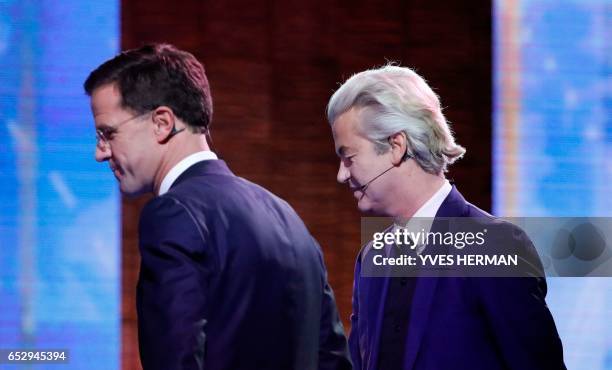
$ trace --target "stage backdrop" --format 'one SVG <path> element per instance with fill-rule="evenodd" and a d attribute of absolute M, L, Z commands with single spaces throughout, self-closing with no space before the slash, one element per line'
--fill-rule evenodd
<path fill-rule="evenodd" d="M 468 147 L 468 156 L 454 166 L 450 175 L 471 201 L 488 210 L 493 179 L 493 212 L 499 215 L 610 215 L 612 199 L 606 188 L 612 178 L 608 157 L 611 150 L 611 7 L 607 1 L 496 1 L 493 7 L 495 31 L 491 42 L 491 6 L 488 1 L 466 2 L 389 1 L 384 8 L 367 3 L 266 1 L 263 7 L 253 7 L 249 1 L 233 1 L 230 12 L 225 2 L 183 1 L 180 7 L 160 0 L 134 1 L 122 2 L 122 47 L 135 47 L 147 41 L 169 41 L 192 51 L 206 63 L 217 105 L 214 131 L 216 147 L 238 173 L 263 184 L 291 202 L 323 245 L 344 321 L 350 311 L 352 260 L 358 249 L 358 215 L 349 192 L 333 182 L 337 163 L 322 109 L 338 82 L 356 72 L 392 59 L 417 68 L 437 88 L 460 143 Z M 81 85 L 88 71 L 119 50 L 119 5 L 116 1 L 91 3 L 76 1 L 0 0 L 0 348 L 32 346 L 71 349 L 71 369 L 119 369 L 120 321 L 123 325 L 123 369 L 138 368 L 135 328 L 134 290 L 137 271 L 136 228 L 140 202 L 123 202 L 123 275 L 119 274 L 119 195 L 107 166 L 93 162 L 94 130 Z M 610 279 L 561 279 L 549 279 L 549 302 L 565 346 L 569 369 L 612 370 L 612 293 Z M 494 49 L 494 98 L 493 167 L 490 144 L 491 45 Z M 123 307 L 119 307 L 120 275 L 122 279 Z"/>
<path fill-rule="evenodd" d="M 76 0 L 0 0 L 0 348 L 69 349 L 69 364 L 51 365 L 63 369 L 119 369 L 120 328 L 119 295 L 119 198 L 114 179 L 107 166 L 94 162 L 95 134 L 87 100 L 81 85 L 89 70 L 118 51 L 118 1 L 86 2 Z M 48 368 L 41 364 L 14 368 Z"/>
<path fill-rule="evenodd" d="M 493 211 L 498 216 L 612 216 L 612 198 L 610 188 L 612 181 L 612 39 L 612 3 L 608 0 L 553 1 L 499 0 L 494 3 L 494 92 L 494 194 Z M 564 352 L 568 370 L 612 370 L 612 278 L 548 278 L 548 301 L 564 345 Z"/>
<path fill-rule="evenodd" d="M 491 111 L 492 103 L 491 0 L 453 1 L 389 0 L 384 2 L 311 0 L 303 1 L 265 0 L 255 3 L 249 0 L 229 0 L 217 1 L 181 0 L 180 5 L 164 0 L 124 0 L 121 5 L 121 48 L 136 48 L 146 42 L 169 42 L 194 53 L 205 65 L 211 85 L 215 112 L 212 125 L 214 150 L 224 158 L 235 173 L 264 186 L 288 201 L 297 211 L 322 247 L 342 318 L 348 331 L 355 257 L 360 249 L 360 216 L 353 197 L 346 187 L 335 182 L 339 163 L 334 151 L 330 128 L 325 119 L 325 107 L 330 96 L 340 83 L 355 73 L 393 60 L 417 69 L 430 83 L 441 97 L 446 116 L 452 123 L 459 143 L 469 148 L 467 155 L 450 169 L 449 178 L 454 179 L 463 194 L 480 207 L 491 210 Z M 135 291 L 138 269 L 137 240 L 137 219 L 143 202 L 124 201 L 122 209 L 123 221 L 122 270 L 122 367 L 131 370 L 137 368 Z"/>

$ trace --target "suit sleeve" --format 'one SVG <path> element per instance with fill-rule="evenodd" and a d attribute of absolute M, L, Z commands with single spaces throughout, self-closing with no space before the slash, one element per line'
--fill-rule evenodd
<path fill-rule="evenodd" d="M 327 272 L 324 263 L 322 253 L 319 252 L 321 268 L 323 275 L 322 277 L 323 289 L 320 328 L 319 349 L 319 370 L 348 370 L 352 369 L 345 335 L 343 326 L 338 314 L 337 307 L 332 289 L 327 279 Z"/>
<path fill-rule="evenodd" d="M 168 197 L 159 197 L 151 201 L 143 210 L 139 227 L 141 262 L 137 301 L 139 338 L 141 360 L 144 370 L 204 369 L 205 328 L 206 324 L 205 295 L 210 262 L 206 252 L 203 234 L 185 208 L 177 201 Z"/>
<path fill-rule="evenodd" d="M 546 304 L 545 299 L 547 287 L 545 277 L 500 277 L 496 278 L 478 278 L 474 279 L 481 303 L 502 357 L 508 369 L 519 370 L 555 370 L 566 369 L 563 360 L 562 345 L 552 316 Z M 517 243 L 521 243 L 526 249 L 529 254 L 534 251 L 532 243 L 521 229 L 517 237 Z"/>
<path fill-rule="evenodd" d="M 356 370 L 359 370 L 363 368 L 362 364 L 361 353 L 359 346 L 359 336 L 360 336 L 358 323 L 359 313 L 359 287 L 361 264 L 361 252 L 357 259 L 355 267 L 353 288 L 352 301 L 352 312 L 350 316 L 351 326 L 349 337 L 349 348 L 353 365 Z"/>

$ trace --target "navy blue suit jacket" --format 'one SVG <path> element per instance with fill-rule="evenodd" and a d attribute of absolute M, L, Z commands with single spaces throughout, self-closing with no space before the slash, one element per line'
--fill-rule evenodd
<path fill-rule="evenodd" d="M 332 291 L 329 285 L 320 248 L 292 208 L 285 202 L 264 189 L 232 174 L 222 160 L 212 160 L 196 163 L 181 174 L 167 193 L 151 200 L 143 209 L 139 225 L 141 265 L 137 294 L 138 327 L 141 361 L 145 370 L 204 369 L 350 369 L 349 352 Z"/>
<path fill-rule="evenodd" d="M 562 346 L 551 314 L 545 303 L 546 283 L 545 278 L 517 277 L 513 278 L 503 277 L 482 278 L 466 277 L 417 277 L 411 309 L 403 361 L 396 368 L 406 370 L 490 370 L 503 369 L 524 370 L 565 369 L 562 353 Z M 372 370 L 377 369 L 379 357 L 381 330 L 385 302 L 391 277 L 361 277 L 361 265 L 362 251 L 357 259 L 354 281 L 352 327 L 349 337 L 349 345 L 355 369 Z M 490 215 L 467 202 L 454 186 L 437 213 L 435 217 L 477 217 L 494 219 Z M 520 231 L 525 248 L 533 248 L 528 238 Z M 392 299 L 406 299 L 403 297 L 388 297 Z"/>

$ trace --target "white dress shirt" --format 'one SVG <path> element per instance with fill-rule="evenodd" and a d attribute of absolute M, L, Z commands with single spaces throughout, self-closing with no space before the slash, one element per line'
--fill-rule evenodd
<path fill-rule="evenodd" d="M 162 195 L 167 192 L 178 177 L 190 167 L 195 164 L 202 161 L 209 160 L 214 160 L 218 159 L 217 155 L 211 151 L 201 151 L 192 154 L 186 157 L 177 163 L 166 175 L 162 181 L 159 190 L 158 195 Z"/>
<path fill-rule="evenodd" d="M 438 190 L 418 209 L 407 223 L 405 227 L 412 231 L 419 231 L 423 230 L 425 234 L 429 233 L 434 218 L 443 202 L 452 190 L 452 186 L 446 178 L 444 182 Z M 424 250 L 425 246 L 423 243 L 416 246 L 416 253 L 419 254 Z M 394 229 L 399 228 L 404 227 L 399 225 L 394 225 Z M 416 217 L 419 221 L 413 221 Z M 414 224 L 418 222 L 419 225 Z"/>
<path fill-rule="evenodd" d="M 434 218 L 441 205 L 446 198 L 452 190 L 452 186 L 446 178 L 442 185 L 433 196 L 422 205 L 415 213 L 412 217 L 421 217 Z"/>

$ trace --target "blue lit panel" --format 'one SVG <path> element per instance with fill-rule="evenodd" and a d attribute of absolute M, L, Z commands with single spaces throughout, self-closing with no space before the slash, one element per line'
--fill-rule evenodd
<path fill-rule="evenodd" d="M 107 166 L 94 162 L 95 136 L 87 97 L 83 94 L 82 83 L 91 70 L 118 51 L 119 5 L 117 1 L 85 2 L 76 0 L 44 1 L 25 0 L 13 1 L 0 0 L 0 348 L 61 348 L 70 350 L 70 363 L 57 367 L 63 369 L 118 369 L 120 341 L 119 228 L 120 218 L 119 197 L 113 177 L 109 175 Z"/>
<path fill-rule="evenodd" d="M 598 0 L 563 1 L 497 0 L 494 4 L 494 153 L 494 195 L 493 206 L 495 214 L 505 216 L 612 216 L 612 99 L 612 1 Z M 549 280 L 548 302 L 555 319 L 564 344 L 567 369 L 590 370 L 612 369 L 612 278 L 555 278 Z"/>

